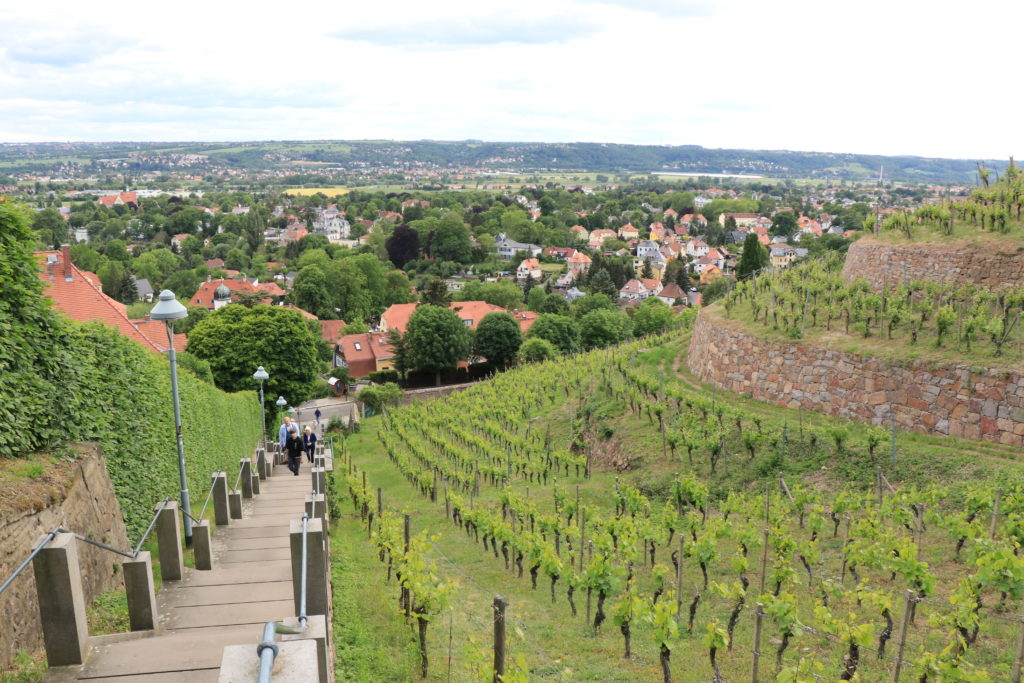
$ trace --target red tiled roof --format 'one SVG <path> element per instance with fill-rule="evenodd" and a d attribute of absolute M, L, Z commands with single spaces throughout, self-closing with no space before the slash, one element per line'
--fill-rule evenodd
<path fill-rule="evenodd" d="M 663 298 L 678 299 L 686 299 L 686 294 L 678 284 L 671 281 L 668 285 L 664 286 L 658 296 Z"/>
<path fill-rule="evenodd" d="M 455 312 L 462 321 L 471 321 L 470 328 L 474 330 L 485 315 L 495 312 L 507 312 L 517 319 L 523 332 L 527 331 L 536 318 L 536 314 L 529 312 L 520 312 L 508 311 L 501 307 L 482 301 L 458 301 L 450 303 L 449 308 Z M 409 319 L 419 303 L 395 304 L 388 308 L 382 315 L 383 326 L 388 330 L 396 330 L 404 334 L 407 328 Z M 527 317 L 521 317 L 524 313 Z"/>
<path fill-rule="evenodd" d="M 167 349 L 166 332 L 163 333 L 163 344 L 158 344 L 144 334 L 127 318 L 124 305 L 103 294 L 98 276 L 79 269 L 70 262 L 69 251 L 36 252 L 41 264 L 40 277 L 44 285 L 44 294 L 54 302 L 55 307 L 70 318 L 80 321 L 98 321 L 117 329 L 120 333 L 151 351 L 160 353 Z"/>
<path fill-rule="evenodd" d="M 362 333 L 342 336 L 337 342 L 348 368 L 351 377 L 364 377 L 376 370 L 378 361 L 392 358 L 394 354 L 394 347 L 387 342 L 387 335 L 378 333 Z"/>
<path fill-rule="evenodd" d="M 256 289 L 266 292 L 269 296 L 283 296 L 287 293 L 276 283 L 271 281 L 272 282 L 266 282 L 256 285 Z"/>
<path fill-rule="evenodd" d="M 305 318 L 313 320 L 320 320 L 317 316 L 291 304 L 287 304 L 281 307 L 286 309 L 293 310 L 298 312 Z"/>
<path fill-rule="evenodd" d="M 214 305 L 214 294 L 216 289 L 222 284 L 226 286 L 232 293 L 233 295 L 239 292 L 254 292 L 258 291 L 256 287 L 246 280 L 222 279 L 202 282 L 199 288 L 188 304 L 194 306 L 202 306 L 212 310 Z"/>
<path fill-rule="evenodd" d="M 343 336 L 343 332 L 346 325 L 345 320 L 320 320 L 321 334 L 322 338 L 329 343 L 335 343 Z"/>

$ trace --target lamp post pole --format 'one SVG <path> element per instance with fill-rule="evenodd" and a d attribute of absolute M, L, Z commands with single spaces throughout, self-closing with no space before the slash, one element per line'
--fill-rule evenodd
<path fill-rule="evenodd" d="M 173 400 L 179 471 L 181 489 L 180 493 L 182 510 L 186 513 L 184 517 L 184 531 L 186 547 L 192 547 L 192 524 L 190 500 L 187 481 L 180 410 L 179 396 L 176 367 L 176 354 L 173 342 L 173 321 L 167 321 L 166 325 L 170 344 L 169 349 L 169 356 L 171 372 L 171 384 Z"/>
<path fill-rule="evenodd" d="M 171 290 L 163 290 L 159 296 L 159 302 L 151 312 L 151 319 L 164 320 L 167 331 L 169 343 L 168 355 L 170 366 L 171 382 L 180 482 L 181 507 L 183 515 L 185 542 L 189 548 L 192 544 L 192 525 L 190 500 L 187 482 L 180 409 L 173 327 L 174 320 L 187 317 L 187 310 L 177 301 Z"/>
<path fill-rule="evenodd" d="M 267 436 L 265 420 L 265 410 L 263 386 L 263 382 L 270 377 L 263 366 L 259 366 L 253 376 L 254 379 L 259 382 L 259 396 L 261 411 L 262 435 L 262 448 L 266 447 Z"/>

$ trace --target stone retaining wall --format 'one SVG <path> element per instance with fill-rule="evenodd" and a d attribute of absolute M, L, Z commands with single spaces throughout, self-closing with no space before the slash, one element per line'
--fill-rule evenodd
<path fill-rule="evenodd" d="M 7 515 L 0 518 L 0 580 L 6 579 L 28 555 L 42 536 L 59 526 L 123 550 L 130 549 L 121 512 L 100 450 L 92 445 L 82 445 L 77 448 L 84 456 L 76 463 L 72 483 L 64 499 L 38 511 Z M 30 651 L 42 646 L 42 633 L 33 571 L 30 565 L 0 597 L 0 613 L 3 617 L 3 636 L 0 640 L 0 670 L 9 667 L 18 648 Z M 121 557 L 79 541 L 78 550 L 86 604 L 99 594 L 122 585 Z"/>
<path fill-rule="evenodd" d="M 695 324 L 687 359 L 688 367 L 700 380 L 737 393 L 749 393 L 756 400 L 886 425 L 891 411 L 902 428 L 1021 446 L 1024 439 L 1024 380 L 1019 373 L 972 369 L 962 365 L 937 367 L 920 362 L 900 363 L 812 346 L 772 342 L 738 330 L 704 310 Z"/>
<path fill-rule="evenodd" d="M 1006 289 L 1024 285 L 1024 247 L 1013 249 L 1004 244 L 985 240 L 961 240 L 956 242 L 921 244 L 881 243 L 871 238 L 863 238 L 849 247 L 842 273 L 847 280 L 864 278 L 876 289 L 897 285 L 904 280 L 922 279 L 980 285 L 992 289 Z"/>

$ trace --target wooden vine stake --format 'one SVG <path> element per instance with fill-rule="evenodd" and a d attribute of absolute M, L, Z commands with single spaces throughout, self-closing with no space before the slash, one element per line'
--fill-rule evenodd
<path fill-rule="evenodd" d="M 493 683 L 499 683 L 504 680 L 506 656 L 505 617 L 505 611 L 508 603 L 504 597 L 497 595 L 493 601 L 494 652 L 493 667 Z"/>
<path fill-rule="evenodd" d="M 757 603 L 755 614 L 755 622 L 754 639 L 752 655 L 751 683 L 758 683 L 758 675 L 760 652 L 760 644 L 762 629 L 763 607 L 763 603 Z"/>
<path fill-rule="evenodd" d="M 407 512 L 404 516 L 404 550 L 407 555 L 410 549 L 411 527 L 411 517 Z M 411 615 L 411 597 L 408 588 L 402 587 L 402 603 L 407 620 Z"/>
<path fill-rule="evenodd" d="M 999 510 L 1002 492 L 1002 487 L 996 489 L 992 515 L 990 525 L 990 540 L 995 538 L 996 529 L 998 521 Z"/>
<path fill-rule="evenodd" d="M 1024 664 L 1024 605 L 1022 605 L 1019 616 L 1020 624 L 1020 628 L 1017 641 L 1016 652 L 1013 666 L 1011 674 L 1011 683 L 1021 683 L 1022 675 L 1022 664 Z"/>
<path fill-rule="evenodd" d="M 891 679 L 892 683 L 898 683 L 901 671 L 903 661 L 903 657 L 912 609 L 914 597 L 913 591 L 907 589 L 905 597 L 905 607 L 900 626 L 896 656 L 895 661 L 895 665 Z"/>

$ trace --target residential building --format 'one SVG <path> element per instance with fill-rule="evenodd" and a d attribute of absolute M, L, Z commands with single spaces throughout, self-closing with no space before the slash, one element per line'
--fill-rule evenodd
<path fill-rule="evenodd" d="M 467 327 L 475 329 L 484 316 L 493 312 L 506 312 L 516 316 L 521 328 L 525 332 L 536 317 L 519 318 L 521 312 L 512 312 L 498 306 L 481 301 L 457 301 L 449 304 L 449 308 L 454 311 Z M 409 320 L 419 303 L 395 304 L 383 312 L 377 332 L 385 333 L 395 330 L 402 334 L 406 331 Z"/>
<path fill-rule="evenodd" d="M 664 286 L 657 295 L 663 302 L 669 305 L 674 305 L 677 300 L 687 301 L 687 295 L 679 285 L 673 282 Z"/>
<path fill-rule="evenodd" d="M 350 376 L 354 378 L 362 378 L 367 376 L 372 372 L 393 368 L 394 348 L 388 341 L 388 334 L 376 333 L 344 335 L 335 343 L 334 363 L 336 367 L 346 367 Z"/>
<path fill-rule="evenodd" d="M 760 217 L 757 213 L 746 213 L 726 212 L 719 215 L 719 224 L 725 227 L 729 218 L 733 218 L 737 227 L 748 227 L 757 222 Z"/>
<path fill-rule="evenodd" d="M 525 253 L 530 257 L 536 257 L 541 253 L 542 249 L 540 246 L 529 243 L 522 243 L 511 239 L 504 233 L 499 233 L 496 237 L 496 253 L 502 258 L 509 261 L 519 253 Z"/>
<path fill-rule="evenodd" d="M 237 294 L 243 292 L 250 292 L 254 293 L 261 290 L 246 280 L 224 279 L 209 280 L 200 284 L 199 289 L 189 302 L 189 306 L 202 306 L 211 310 L 216 310 L 231 303 Z M 267 295 L 264 301 L 268 304 L 273 297 Z"/>
<path fill-rule="evenodd" d="M 539 280 L 542 276 L 542 271 L 538 259 L 534 258 L 527 258 L 520 262 L 516 272 L 516 276 L 518 280 L 524 281 L 531 277 L 534 280 Z"/>

